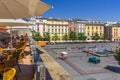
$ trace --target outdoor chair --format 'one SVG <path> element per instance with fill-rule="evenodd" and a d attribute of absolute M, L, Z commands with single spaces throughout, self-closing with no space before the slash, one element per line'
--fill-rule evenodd
<path fill-rule="evenodd" d="M 18 49 L 22 47 L 22 46 L 26 43 L 21 41 L 16 47 L 16 49 Z"/>
<path fill-rule="evenodd" d="M 24 50 L 25 52 L 25 47 L 27 46 L 23 45 L 20 49 L 22 49 L 22 51 L 20 53 L 20 57 L 19 58 L 21 59 L 26 56 Z"/>
<path fill-rule="evenodd" d="M 10 58 L 10 59 L 5 61 L 5 68 L 13 68 L 14 67 L 16 63 L 16 59 L 14 58 Z"/>
<path fill-rule="evenodd" d="M 4 64 L 0 64 L 0 75 L 3 75 L 4 70 L 5 66 Z"/>
<path fill-rule="evenodd" d="M 15 68 L 7 68 L 9 69 L 5 69 L 3 76 L 3 80 L 14 80 L 15 74 L 16 76 L 16 72 Z"/>
<path fill-rule="evenodd" d="M 7 63 L 6 63 L 9 59 L 10 61 L 11 55 L 7 56 L 9 55 L 5 55 L 1 62 L 0 63 L 0 73 L 2 76 L 5 68 L 5 64 L 10 65 Z M 11 65 L 13 64 L 10 64 Z M 12 66 L 12 67 L 13 67 L 14 66 Z"/>
<path fill-rule="evenodd" d="M 17 65 L 19 69 L 20 73 L 21 71 L 21 69 L 19 64 L 19 60 L 20 54 L 22 51 L 22 49 L 20 49 L 16 51 L 12 54 L 12 58 L 15 58 L 16 60 L 14 64 L 16 66 Z"/>
<path fill-rule="evenodd" d="M 2 55 L 3 50 L 0 46 L 0 55 Z"/>
<path fill-rule="evenodd" d="M 7 59 L 2 63 L 0 63 L 0 74 L 3 75 L 5 69 L 9 68 L 13 68 L 14 67 L 15 59 L 13 58 L 14 59 L 7 60 Z"/>
<path fill-rule="evenodd" d="M 19 61 L 20 59 L 22 63 L 23 62 L 22 59 L 26 56 L 24 51 L 26 47 L 25 45 L 19 45 L 18 47 L 17 45 L 16 51 L 21 49 L 21 51 L 19 55 Z"/>

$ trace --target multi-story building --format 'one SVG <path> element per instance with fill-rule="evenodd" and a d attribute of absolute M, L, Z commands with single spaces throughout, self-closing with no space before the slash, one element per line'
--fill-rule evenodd
<path fill-rule="evenodd" d="M 97 21 L 88 21 L 85 26 L 85 35 L 87 36 L 87 40 L 92 40 L 92 38 L 96 33 L 100 36 L 102 36 L 104 33 L 104 24 L 101 23 Z"/>
<path fill-rule="evenodd" d="M 43 34 L 47 32 L 47 19 L 45 18 L 36 18 L 36 24 L 35 28 L 36 26 L 35 31 L 38 32 L 39 32 L 42 37 L 45 35 Z"/>
<path fill-rule="evenodd" d="M 68 32 L 72 32 L 71 31 L 75 32 L 76 30 L 76 22 L 71 20 L 68 20 Z"/>
<path fill-rule="evenodd" d="M 84 33 L 85 35 L 85 31 L 86 27 L 85 29 L 86 25 L 86 22 L 88 21 L 82 20 L 77 20 L 76 23 L 76 31 L 77 35 L 79 33 Z"/>
<path fill-rule="evenodd" d="M 55 33 L 58 37 L 60 41 L 61 39 L 62 41 L 63 35 L 67 34 L 68 36 L 68 21 L 67 20 L 59 19 L 47 19 L 47 30 L 49 34 L 50 32 L 50 40 L 53 40 L 53 38 L 55 35 Z"/>
<path fill-rule="evenodd" d="M 106 29 L 107 33 L 106 33 L 108 37 L 109 40 L 114 41 L 120 41 L 120 23 L 115 23 L 117 24 L 111 24 L 106 27 Z"/>
<path fill-rule="evenodd" d="M 56 35 L 58 36 L 58 40 L 62 40 L 63 36 L 63 35 L 67 34 L 68 36 L 70 31 L 76 32 L 76 34 L 80 33 L 84 33 L 87 37 L 87 40 L 92 40 L 92 38 L 96 33 L 100 36 L 102 36 L 104 33 L 104 24 L 97 21 L 93 21 L 81 20 L 67 20 L 61 19 L 45 18 L 38 18 L 40 19 L 36 19 L 36 30 L 38 33 L 39 31 L 42 37 L 44 34 L 45 33 L 49 33 L 50 35 L 50 39 L 51 41 L 54 40 L 54 39 Z"/>

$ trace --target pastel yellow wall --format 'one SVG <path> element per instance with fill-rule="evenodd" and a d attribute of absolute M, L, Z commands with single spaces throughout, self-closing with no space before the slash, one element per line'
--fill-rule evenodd
<path fill-rule="evenodd" d="M 98 36 L 102 36 L 104 33 L 104 26 L 102 25 L 94 25 L 96 24 L 93 25 L 89 24 L 91 25 L 87 24 L 86 26 L 85 33 L 86 37 L 87 35 L 87 39 L 92 40 L 92 38 L 95 34 L 96 33 L 100 35 Z"/>
<path fill-rule="evenodd" d="M 55 33 L 58 35 L 60 41 L 61 39 L 62 41 L 62 36 L 65 34 L 69 35 L 68 34 L 68 22 L 63 20 L 48 20 L 47 25 L 47 27 L 48 31 L 47 29 L 48 33 L 50 33 L 50 37 L 51 35 L 50 39 L 52 42 L 52 39 Z"/>
<path fill-rule="evenodd" d="M 112 27 L 112 41 L 120 41 L 120 27 Z"/>

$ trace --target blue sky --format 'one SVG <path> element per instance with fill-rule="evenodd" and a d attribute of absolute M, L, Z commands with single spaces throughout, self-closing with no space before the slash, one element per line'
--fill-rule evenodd
<path fill-rule="evenodd" d="M 107 21 L 119 21 L 120 23 L 120 0 L 41 0 L 44 2 L 48 4 L 53 6 L 54 8 L 50 10 L 43 15 L 43 17 L 44 17 L 48 18 L 46 17 L 61 18 L 67 19 L 70 18 L 76 18 L 83 19 L 92 20 Z"/>

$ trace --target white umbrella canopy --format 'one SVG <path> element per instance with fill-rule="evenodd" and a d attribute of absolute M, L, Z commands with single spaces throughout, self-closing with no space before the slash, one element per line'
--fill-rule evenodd
<path fill-rule="evenodd" d="M 13 20 L 15 19 L 0 19 L 0 26 L 27 26 L 34 25 L 32 23 L 24 21 L 24 20 L 19 19 Z"/>
<path fill-rule="evenodd" d="M 51 7 L 44 3 L 40 1 L 39 1 L 36 7 L 35 8 L 35 16 L 39 16 L 41 12 L 42 15 L 43 14 L 51 8 Z"/>
<path fill-rule="evenodd" d="M 10 26 L 9 29 L 10 27 L 11 39 L 11 44 L 12 42 L 12 35 L 13 37 L 11 30 L 12 32 L 12 26 L 29 26 L 34 24 L 30 23 L 29 23 L 23 20 L 19 19 L 16 20 L 12 19 L 0 19 L 0 26 Z"/>
<path fill-rule="evenodd" d="M 38 0 L 0 0 L 0 19 L 12 19 L 25 18 L 29 17 L 40 16 L 48 10 L 50 9 L 50 6 Z M 38 8 L 39 6 L 39 10 Z"/>
<path fill-rule="evenodd" d="M 17 20 L 11 19 L 0 19 L 0 26 L 5 26 L 6 27 L 7 25 L 8 30 L 9 28 L 11 33 L 12 29 L 13 28 L 15 27 L 13 26 L 18 27 L 29 26 L 34 25 L 32 23 L 25 21 L 21 19 L 15 19 Z M 11 35 L 12 37 L 12 34 Z"/>

